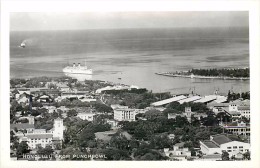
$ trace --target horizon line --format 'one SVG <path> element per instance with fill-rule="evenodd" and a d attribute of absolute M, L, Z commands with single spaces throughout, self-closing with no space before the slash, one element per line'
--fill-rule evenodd
<path fill-rule="evenodd" d="M 168 29 L 185 28 L 227 28 L 225 29 L 232 28 L 248 28 L 249 30 L 249 26 L 197 26 L 191 27 L 193 26 L 185 26 L 181 27 L 176 26 L 178 27 L 135 27 L 123 28 L 125 27 L 117 28 L 87 28 L 71 29 L 47 29 L 31 30 L 9 30 L 9 32 L 21 32 L 38 31 L 70 31 L 87 30 L 111 30 L 128 29 Z"/>

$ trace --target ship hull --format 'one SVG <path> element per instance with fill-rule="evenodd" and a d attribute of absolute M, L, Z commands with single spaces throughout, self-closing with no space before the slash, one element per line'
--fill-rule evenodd
<path fill-rule="evenodd" d="M 63 69 L 64 74 L 65 73 L 78 74 L 90 74 L 88 75 L 93 74 L 92 69 L 81 69 L 69 68 L 67 67 Z"/>

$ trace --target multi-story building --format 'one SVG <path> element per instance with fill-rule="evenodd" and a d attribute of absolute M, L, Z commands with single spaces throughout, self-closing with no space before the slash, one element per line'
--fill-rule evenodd
<path fill-rule="evenodd" d="M 224 129 L 228 131 L 228 133 L 230 133 L 238 135 L 250 136 L 250 126 L 243 122 L 235 122 L 233 123 L 227 124 L 222 126 Z"/>
<path fill-rule="evenodd" d="M 117 108 L 115 109 L 114 110 L 114 119 L 118 121 L 135 121 L 135 109 L 125 108 Z"/>
<path fill-rule="evenodd" d="M 63 119 L 59 118 L 58 118 L 54 120 L 54 125 L 53 130 L 54 128 L 53 133 L 53 137 L 60 139 L 58 140 L 63 140 L 63 132 L 64 128 L 63 123 Z"/>
<path fill-rule="evenodd" d="M 25 134 L 22 134 L 18 136 L 19 140 L 19 142 L 26 141 L 30 149 L 33 149 L 38 147 L 36 146 L 41 146 L 45 148 L 48 145 L 52 146 L 53 145 L 58 142 L 59 143 L 61 143 L 63 139 L 63 130 L 64 132 L 63 120 L 59 118 L 58 118 L 54 120 L 54 126 L 52 130 L 48 131 L 47 131 L 44 129 L 34 129 L 29 131 Z"/>
<path fill-rule="evenodd" d="M 241 116 L 248 118 L 246 119 L 250 119 L 250 106 L 239 106 L 238 108 L 238 112 L 242 115 Z"/>
<path fill-rule="evenodd" d="M 20 138 L 19 141 L 19 142 L 26 141 L 28 145 L 29 148 L 32 149 L 37 148 L 37 146 L 40 146 L 44 148 L 47 146 L 52 144 L 53 134 L 51 133 L 47 133 L 43 134 L 43 133 L 38 134 L 33 133 L 29 134 L 26 134 L 26 136 Z"/>
<path fill-rule="evenodd" d="M 248 143 L 236 141 L 233 141 L 226 136 L 221 134 L 217 134 L 219 135 L 210 136 L 210 140 L 202 141 L 200 141 L 200 146 L 201 150 L 204 155 L 220 154 L 224 151 L 228 152 L 229 154 L 229 156 L 235 156 L 240 153 L 244 153 L 248 151 L 250 151 L 250 144 Z"/>

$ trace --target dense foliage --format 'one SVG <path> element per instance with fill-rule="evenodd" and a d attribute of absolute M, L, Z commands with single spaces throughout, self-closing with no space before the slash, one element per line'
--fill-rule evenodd
<path fill-rule="evenodd" d="M 166 108 L 167 108 L 169 113 L 178 113 L 183 112 L 185 111 L 185 107 L 191 107 L 191 109 L 193 112 L 204 113 L 208 112 L 209 110 L 205 104 L 204 103 L 200 103 L 188 102 L 190 103 L 184 102 L 186 103 L 181 104 L 178 102 L 173 102 L 171 103 L 167 105 L 166 104 Z"/>
<path fill-rule="evenodd" d="M 245 100 L 246 99 L 250 100 L 250 92 L 243 92 L 240 94 L 241 93 L 236 93 L 229 91 L 227 97 L 228 102 L 231 101 L 237 100 L 237 99 L 241 98 Z"/>
<path fill-rule="evenodd" d="M 216 76 L 233 77 L 248 77 L 250 76 L 249 69 L 249 68 L 244 68 L 246 69 L 195 69 L 189 70 L 190 75 L 191 73 L 195 75 L 206 76 Z"/>

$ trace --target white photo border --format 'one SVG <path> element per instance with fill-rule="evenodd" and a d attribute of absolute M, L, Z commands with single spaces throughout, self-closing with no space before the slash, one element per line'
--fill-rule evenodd
<path fill-rule="evenodd" d="M 259 40 L 259 1 L 255 0 L 231 1 L 187 1 L 189 0 L 181 1 L 99 1 L 28 1 L 23 1 L 2 1 L 1 8 L 1 93 L 1 107 L 1 156 L 0 167 L 6 168 L 11 167 L 46 167 L 50 168 L 55 167 L 95 167 L 122 167 L 126 168 L 135 167 L 162 167 L 166 168 L 171 167 L 193 167 L 191 168 L 200 167 L 222 167 L 220 168 L 229 167 L 243 168 L 252 167 L 260 167 L 260 142 L 259 135 L 260 131 L 259 127 L 260 111 L 259 105 L 260 85 L 260 68 L 259 49 L 260 45 Z M 250 78 L 251 102 L 251 129 L 251 161 L 221 161 L 217 162 L 207 161 L 180 162 L 152 161 L 97 161 L 93 162 L 87 161 L 41 161 L 37 162 L 15 161 L 10 161 L 10 142 L 9 137 L 10 129 L 9 118 L 10 120 L 9 109 L 10 68 L 9 45 L 9 17 L 11 12 L 94 12 L 143 11 L 249 11 L 250 64 Z"/>

